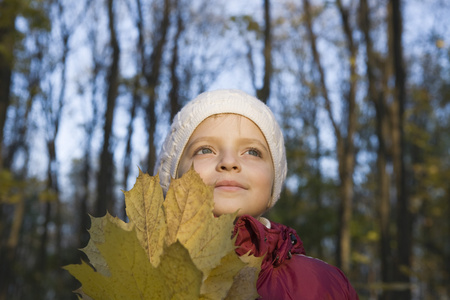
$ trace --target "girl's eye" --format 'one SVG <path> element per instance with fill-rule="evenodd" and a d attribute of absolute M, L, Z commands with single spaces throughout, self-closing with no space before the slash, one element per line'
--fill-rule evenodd
<path fill-rule="evenodd" d="M 261 157 L 261 154 L 259 150 L 255 149 L 250 149 L 245 152 L 248 153 L 250 155 L 254 156 Z"/>
<path fill-rule="evenodd" d="M 214 152 L 209 148 L 204 147 L 204 148 L 199 149 L 195 154 L 195 155 L 210 154 Z"/>

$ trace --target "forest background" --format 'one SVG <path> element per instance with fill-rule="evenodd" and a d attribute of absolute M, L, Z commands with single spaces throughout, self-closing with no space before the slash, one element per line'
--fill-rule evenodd
<path fill-rule="evenodd" d="M 123 190 L 131 189 L 140 168 L 152 175 L 157 151 L 174 115 L 184 103 L 203 91 L 220 88 L 238 88 L 256 96 L 272 108 L 283 127 L 286 142 L 289 170 L 286 187 L 278 204 L 267 214 L 270 219 L 293 226 L 302 238 L 308 254 L 339 266 L 348 276 L 362 299 L 450 299 L 450 78 L 450 2 L 441 0 L 409 1 L 338 0 L 334 1 L 297 0 L 226 1 L 188 0 L 0 0 L 0 299 L 74 299 L 72 292 L 79 285 L 61 266 L 78 262 L 82 254 L 77 249 L 85 246 L 88 239 L 89 215 L 102 216 L 108 211 L 124 219 Z"/>

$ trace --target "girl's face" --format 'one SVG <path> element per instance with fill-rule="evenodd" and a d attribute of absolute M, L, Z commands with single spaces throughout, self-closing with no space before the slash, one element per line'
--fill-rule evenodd
<path fill-rule="evenodd" d="M 207 185 L 214 186 L 214 214 L 219 215 L 227 213 L 233 213 L 239 210 L 238 216 L 247 214 L 257 218 L 269 207 L 272 195 L 272 189 L 274 178 L 274 172 L 272 160 L 268 145 L 260 129 L 251 121 L 245 117 L 233 114 L 220 114 L 205 119 L 195 130 L 191 136 L 181 157 L 178 169 L 178 177 L 183 175 L 193 166 Z"/>

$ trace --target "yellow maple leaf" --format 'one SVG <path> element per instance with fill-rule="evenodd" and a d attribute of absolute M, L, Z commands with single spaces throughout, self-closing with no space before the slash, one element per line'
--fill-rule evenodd
<path fill-rule="evenodd" d="M 153 177 L 140 172 L 133 189 L 125 193 L 126 211 L 129 218 L 129 224 L 109 215 L 99 218 L 92 218 L 92 225 L 89 231 L 91 238 L 87 246 L 83 250 L 89 259 L 89 264 L 84 262 L 80 265 L 71 265 L 64 267 L 81 282 L 82 286 L 77 292 L 82 299 L 251 299 L 257 298 L 256 281 L 262 259 L 247 255 L 240 257 L 235 253 L 234 241 L 231 237 L 234 225 L 235 214 L 214 217 L 212 210 L 214 205 L 212 188 L 205 185 L 198 174 L 192 169 L 181 178 L 173 180 L 164 199 L 158 176 Z"/>
<path fill-rule="evenodd" d="M 133 188 L 129 191 L 125 193 L 126 211 L 127 215 L 131 222 L 135 224 L 135 228 L 138 238 L 147 254 L 152 264 L 156 267 L 159 263 L 159 258 L 163 250 L 163 245 L 167 227 L 162 206 L 164 200 L 162 188 L 159 183 L 159 176 L 153 177 L 143 173 L 139 169 L 139 175 Z"/>
<path fill-rule="evenodd" d="M 200 177 L 195 171 L 191 170 L 178 180 L 173 180 L 165 199 L 164 206 L 166 213 L 168 228 L 166 243 L 170 244 L 178 240 L 187 248 L 194 262 L 204 273 L 206 278 L 212 269 L 219 265 L 222 258 L 230 252 L 234 253 L 235 248 L 234 243 L 230 238 L 234 227 L 233 220 L 237 217 L 233 214 L 223 215 L 215 218 L 212 212 L 214 204 L 212 200 L 213 196 L 213 192 L 212 188 L 205 185 Z M 234 255 L 237 262 L 238 256 Z"/>
<path fill-rule="evenodd" d="M 231 287 L 225 299 L 230 300 L 238 300 L 255 299 L 260 298 L 256 290 L 256 284 L 261 267 L 264 256 L 258 257 L 253 256 L 248 253 L 239 257 L 245 266 L 239 270 L 239 273 L 235 276 Z"/>
<path fill-rule="evenodd" d="M 95 271 L 91 266 L 84 262 L 80 265 L 71 265 L 64 267 L 82 283 L 81 296 L 86 295 L 93 299 L 184 299 L 194 299 L 198 298 L 203 275 L 194 265 L 186 249 L 179 243 L 175 243 L 164 249 L 159 265 L 155 268 L 150 262 L 133 228 L 125 223 L 107 214 L 101 221 L 102 227 L 95 229 L 96 233 L 104 236 L 103 242 L 94 242 L 95 246 L 99 251 L 104 260 L 108 262 L 109 276 Z M 89 257 L 93 265 L 97 265 L 96 257 Z"/>
<path fill-rule="evenodd" d="M 234 253 L 230 252 L 224 257 L 222 259 L 219 265 L 210 272 L 209 275 L 205 280 L 201 288 L 202 299 L 223 299 L 227 294 L 232 286 L 234 279 L 241 269 L 245 267 L 245 263 L 238 259 Z"/>

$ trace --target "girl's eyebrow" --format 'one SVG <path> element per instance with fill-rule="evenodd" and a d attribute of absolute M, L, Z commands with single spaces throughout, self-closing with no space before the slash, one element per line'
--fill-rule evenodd
<path fill-rule="evenodd" d="M 248 144 L 256 144 L 260 147 L 265 151 L 269 153 L 271 153 L 270 152 L 266 145 L 259 140 L 260 139 L 248 138 L 241 138 L 240 141 L 245 143 Z"/>
<path fill-rule="evenodd" d="M 220 138 L 213 136 L 201 136 L 189 142 L 186 148 L 188 152 L 192 146 L 193 145 L 204 142 L 215 142 L 219 140 Z M 265 151 L 269 154 L 270 152 L 267 146 L 258 139 L 252 138 L 241 138 L 240 137 L 239 142 L 246 144 L 255 144 L 260 147 Z"/>
<path fill-rule="evenodd" d="M 213 142 L 217 140 L 218 140 L 218 138 L 213 136 L 202 136 L 190 141 L 189 141 L 186 147 L 186 150 L 189 151 L 192 146 L 192 145 L 204 142 Z"/>

